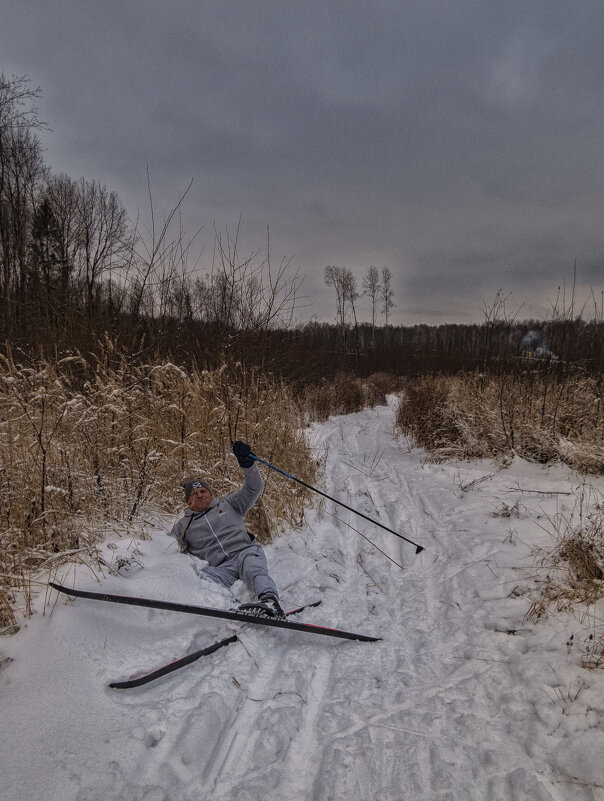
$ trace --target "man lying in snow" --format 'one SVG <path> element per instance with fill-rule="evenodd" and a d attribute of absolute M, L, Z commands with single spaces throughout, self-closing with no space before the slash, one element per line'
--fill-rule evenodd
<path fill-rule="evenodd" d="M 203 479 L 195 478 L 183 483 L 187 507 L 182 518 L 173 526 L 170 534 L 177 538 L 181 550 L 209 563 L 202 571 L 205 576 L 228 588 L 240 578 L 259 599 L 259 603 L 245 604 L 240 607 L 243 611 L 280 618 L 286 617 L 279 603 L 278 590 L 268 571 L 266 557 L 262 548 L 256 544 L 244 525 L 243 518 L 261 494 L 264 484 L 255 461 L 250 456 L 251 446 L 238 440 L 233 445 L 233 451 L 244 472 L 245 483 L 241 489 L 220 499 L 215 499 L 208 484 Z"/>

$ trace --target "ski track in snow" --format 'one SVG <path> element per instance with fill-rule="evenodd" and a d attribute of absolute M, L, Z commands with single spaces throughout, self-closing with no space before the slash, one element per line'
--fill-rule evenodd
<path fill-rule="evenodd" d="M 308 514 L 304 528 L 281 537 L 266 550 L 286 606 L 321 598 L 319 608 L 306 610 L 300 619 L 383 636 L 382 643 L 352 643 L 274 630 L 78 600 L 70 605 L 59 599 L 52 614 L 34 616 L 17 636 L 1 643 L 1 651 L 15 659 L 0 672 L 3 729 L 12 735 L 0 744 L 2 801 L 249 801 L 581 801 L 604 799 L 604 771 L 597 757 L 604 744 L 600 707 L 602 677 L 579 669 L 576 654 L 567 654 L 563 643 L 575 624 L 564 618 L 535 626 L 524 621 L 527 581 L 522 570 L 539 517 L 562 502 L 558 496 L 529 496 L 513 489 L 513 483 L 567 489 L 578 479 L 561 467 L 546 469 L 520 462 L 500 471 L 490 463 L 426 464 L 421 453 L 392 438 L 392 405 L 314 425 L 311 435 L 325 464 L 326 491 L 426 547 L 417 557 L 413 547 L 330 502 Z M 160 531 L 137 545 L 144 568 L 126 576 L 108 576 L 101 585 L 108 592 L 166 598 L 210 605 L 230 605 L 226 593 L 195 576 L 190 559 L 177 554 Z M 107 683 L 215 641 L 237 629 L 241 640 L 148 686 L 126 691 L 107 690 Z M 502 502 L 511 507 L 519 499 L 523 505 L 523 517 L 513 520 L 493 515 Z M 346 524 L 360 531 L 405 568 L 401 570 Z M 99 588 L 82 568 L 75 579 L 81 588 Z"/>

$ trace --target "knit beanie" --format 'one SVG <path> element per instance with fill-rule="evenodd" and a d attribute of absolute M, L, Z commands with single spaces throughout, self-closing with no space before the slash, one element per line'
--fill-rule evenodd
<path fill-rule="evenodd" d="M 211 493 L 211 490 L 208 484 L 203 480 L 199 478 L 194 478 L 182 484 L 185 494 L 185 501 L 187 501 L 192 491 L 195 489 L 202 487 L 206 489 Z"/>

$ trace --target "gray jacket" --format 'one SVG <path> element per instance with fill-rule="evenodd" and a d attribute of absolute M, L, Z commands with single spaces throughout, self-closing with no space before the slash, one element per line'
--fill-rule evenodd
<path fill-rule="evenodd" d="M 190 508 L 185 509 L 183 517 L 175 523 L 169 535 L 178 538 L 180 549 L 207 561 L 211 566 L 217 566 L 252 544 L 252 539 L 243 522 L 243 518 L 263 491 L 264 482 L 255 464 L 248 468 L 244 468 L 245 483 L 241 489 L 220 499 L 214 499 L 207 511 L 194 513 Z"/>

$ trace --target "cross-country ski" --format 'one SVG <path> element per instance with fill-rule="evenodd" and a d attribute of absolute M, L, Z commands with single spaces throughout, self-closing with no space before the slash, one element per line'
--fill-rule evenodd
<path fill-rule="evenodd" d="M 171 673 L 196 661 L 204 656 L 208 656 L 214 653 L 218 650 L 237 641 L 238 637 L 234 634 L 193 652 L 185 655 L 151 671 L 133 676 L 129 679 L 110 682 L 109 687 L 115 689 L 129 689 L 141 686 Z M 305 609 L 310 607 L 319 605 L 321 602 L 314 602 L 287 612 L 287 616 L 298 614 Z"/>
<path fill-rule="evenodd" d="M 273 627 L 322 636 L 368 642 L 374 642 L 382 638 L 365 634 L 357 633 L 329 627 L 259 616 L 234 609 L 224 609 L 184 604 L 145 598 L 117 595 L 72 589 L 50 582 L 50 586 L 59 592 L 76 597 L 113 603 L 136 606 L 202 616 L 240 622 L 255 625 Z"/>

